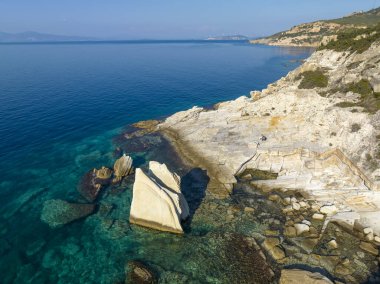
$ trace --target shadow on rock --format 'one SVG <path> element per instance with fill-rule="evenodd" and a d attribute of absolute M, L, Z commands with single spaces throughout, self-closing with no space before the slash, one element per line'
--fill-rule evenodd
<path fill-rule="evenodd" d="M 192 219 L 196 211 L 200 205 L 205 196 L 205 193 L 210 179 L 207 174 L 207 171 L 200 168 L 193 168 L 186 174 L 181 178 L 181 190 L 187 201 L 189 206 L 190 212 L 188 220 L 185 222 L 184 227 L 185 231 L 189 231 Z"/>

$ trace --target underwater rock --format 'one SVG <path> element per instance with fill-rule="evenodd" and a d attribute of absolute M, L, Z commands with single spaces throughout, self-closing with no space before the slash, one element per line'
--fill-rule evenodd
<path fill-rule="evenodd" d="M 187 202 L 181 191 L 180 186 L 181 180 L 179 176 L 175 173 L 170 172 L 165 164 L 161 164 L 155 161 L 149 161 L 149 175 L 157 181 L 161 185 L 178 193 L 179 199 L 179 207 L 180 211 L 181 219 L 184 220 L 189 216 L 189 207 Z"/>
<path fill-rule="evenodd" d="M 127 278 L 125 283 L 144 284 L 149 284 L 158 283 L 155 273 L 149 268 L 146 265 L 139 261 L 133 260 L 135 261 L 129 261 L 127 265 L 126 266 L 126 270 Z"/>
<path fill-rule="evenodd" d="M 130 213 L 130 223 L 139 225 L 159 230 L 177 233 L 183 233 L 183 232 L 180 222 L 180 199 L 178 193 L 172 191 L 162 186 L 153 179 L 148 176 L 139 168 L 136 168 L 135 181 L 133 187 L 133 196 Z"/>
<path fill-rule="evenodd" d="M 80 204 L 70 203 L 63 200 L 56 199 L 52 199 L 44 202 L 42 211 L 41 216 L 41 220 L 46 223 L 53 228 L 59 227 L 79 219 L 87 216 L 94 212 L 96 206 L 92 204 Z"/>
<path fill-rule="evenodd" d="M 283 269 L 281 272 L 281 277 L 279 281 L 279 284 L 297 284 L 301 283 L 314 284 L 332 284 L 334 283 L 327 278 L 319 273 L 315 273 L 303 270 L 295 269 Z"/>
<path fill-rule="evenodd" d="M 98 182 L 97 175 L 97 171 L 98 170 L 94 169 L 85 174 L 82 179 L 79 186 L 78 187 L 78 191 L 87 201 L 92 202 L 96 199 L 99 193 L 102 186 L 102 184 Z"/>
<path fill-rule="evenodd" d="M 129 174 L 130 174 L 132 167 L 132 158 L 123 154 L 124 155 L 117 160 L 116 161 L 114 165 L 114 170 L 115 178 L 113 182 L 117 182 L 121 181 L 121 179 Z"/>

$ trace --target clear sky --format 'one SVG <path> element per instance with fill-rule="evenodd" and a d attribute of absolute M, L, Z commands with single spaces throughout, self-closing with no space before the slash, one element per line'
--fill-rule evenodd
<path fill-rule="evenodd" d="M 359 10 L 368 10 L 380 5 L 380 0 L 0 0 L 0 31 L 11 32 L 36 31 L 46 33 L 97 37 L 101 38 L 136 39 L 151 38 L 155 39 L 202 38 L 209 36 L 239 34 L 250 36 L 258 36 L 270 34 L 287 29 L 297 24 L 322 19 L 337 18 Z"/>

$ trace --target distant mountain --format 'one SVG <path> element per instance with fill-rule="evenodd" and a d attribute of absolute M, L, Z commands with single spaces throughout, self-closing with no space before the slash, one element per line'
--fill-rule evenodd
<path fill-rule="evenodd" d="M 57 42 L 78 41 L 83 41 L 94 40 L 94 38 L 90 38 L 73 36 L 66 36 L 50 34 L 46 34 L 35 32 L 29 31 L 31 32 L 13 33 L 0 32 L 0 42 L 4 43 L 21 42 Z"/>
<path fill-rule="evenodd" d="M 380 23 L 380 7 L 366 12 L 357 12 L 342 18 L 330 20 L 324 20 L 298 25 L 290 29 L 290 30 L 278 33 L 271 36 L 255 40 L 249 41 L 254 44 L 263 44 L 279 46 L 294 46 L 317 47 L 330 41 L 336 39 L 339 33 L 353 29 L 370 27 Z"/>
<path fill-rule="evenodd" d="M 212 37 L 208 37 L 207 40 L 249 40 L 249 38 L 243 35 L 232 35 L 228 36 L 220 36 Z"/>

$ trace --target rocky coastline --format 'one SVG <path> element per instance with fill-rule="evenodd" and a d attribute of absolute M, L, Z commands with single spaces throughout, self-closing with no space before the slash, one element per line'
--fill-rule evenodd
<path fill-rule="evenodd" d="M 251 188 L 265 193 L 269 201 L 281 207 L 286 220 L 281 232 L 274 233 L 274 237 L 264 239 L 263 248 L 269 256 L 286 267 L 298 263 L 327 270 L 334 282 L 320 282 L 325 283 L 354 283 L 379 280 L 377 273 L 379 260 L 380 226 L 378 222 L 380 215 L 379 171 L 376 140 L 379 136 L 380 127 L 377 109 L 370 110 L 360 102 L 363 96 L 360 92 L 346 91 L 345 85 L 353 86 L 359 82 L 367 81 L 376 99 L 379 75 L 380 45 L 375 43 L 365 53 L 325 51 L 317 51 L 301 66 L 264 90 L 251 92 L 251 98 L 241 97 L 234 101 L 219 103 L 211 110 L 195 107 L 189 110 L 177 113 L 157 125 L 156 130 L 166 137 L 186 163 L 206 169 L 210 179 L 206 194 L 222 199 L 232 195 L 235 187 L 243 180 Z M 321 70 L 328 79 L 327 85 L 310 88 L 301 88 L 305 72 L 315 72 Z M 284 244 L 284 240 L 303 251 L 303 256 L 298 255 Z M 268 179 L 256 174 L 258 170 L 266 174 L 276 173 L 277 177 Z M 354 271 L 359 263 L 364 270 Z M 268 141 L 259 140 L 264 134 Z M 376 274 L 371 278 L 369 270 Z"/>
<path fill-rule="evenodd" d="M 46 202 L 41 219 L 54 229 L 86 217 L 96 223 L 100 231 L 115 234 L 119 238 L 132 234 L 149 234 L 146 228 L 173 233 L 169 242 L 178 242 L 178 234 L 183 243 L 175 243 L 183 251 L 192 247 L 192 254 L 185 257 L 208 268 L 205 275 L 196 275 L 205 281 L 227 283 L 237 279 L 241 283 L 379 283 L 380 216 L 380 156 L 377 142 L 380 136 L 380 117 L 377 104 L 380 73 L 380 45 L 376 43 L 363 53 L 326 50 L 315 52 L 303 65 L 261 91 L 252 91 L 250 97 L 241 97 L 233 101 L 217 103 L 211 110 L 197 107 L 174 114 L 161 121 L 154 120 L 138 122 L 118 138 L 117 159 L 112 169 L 105 167 L 89 171 L 80 183 L 78 190 L 86 203 L 70 203 L 59 199 Z M 126 264 L 126 279 L 140 279 L 141 283 L 188 283 L 190 276 L 161 268 L 161 259 L 152 264 L 133 260 Z M 100 192 L 117 191 L 132 184 L 128 176 L 134 179 L 130 211 L 121 219 L 110 218 L 113 206 L 102 202 Z M 130 157 L 121 153 L 144 153 L 143 162 L 138 156 Z M 363 84 L 368 88 L 362 94 Z"/>

